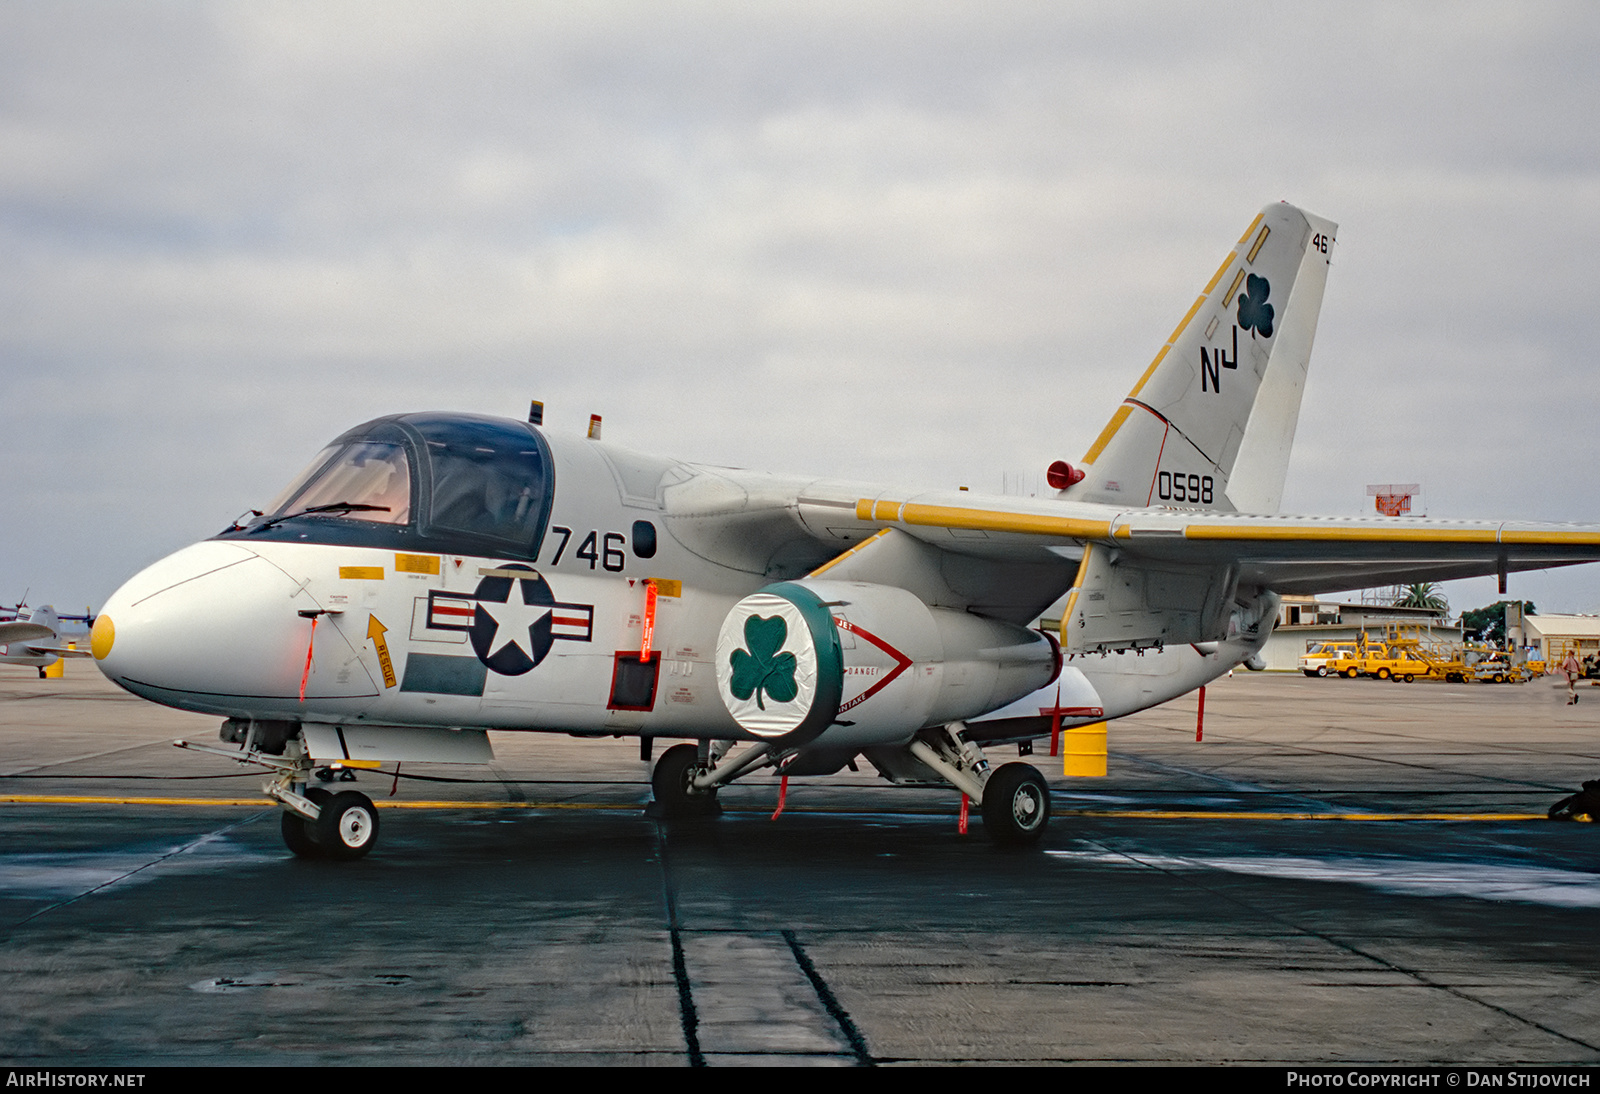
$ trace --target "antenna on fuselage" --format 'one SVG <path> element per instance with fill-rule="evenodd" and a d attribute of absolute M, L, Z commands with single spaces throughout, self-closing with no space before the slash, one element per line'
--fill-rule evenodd
<path fill-rule="evenodd" d="M 597 414 L 591 414 L 588 430 L 588 439 L 601 440 L 602 417 Z"/>
<path fill-rule="evenodd" d="M 537 426 L 542 425 L 544 412 L 544 404 L 538 400 L 531 400 L 528 418 L 529 424 Z"/>

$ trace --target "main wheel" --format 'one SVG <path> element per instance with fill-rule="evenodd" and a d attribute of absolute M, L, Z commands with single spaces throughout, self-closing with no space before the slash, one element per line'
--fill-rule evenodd
<path fill-rule="evenodd" d="M 354 860 L 367 854 L 376 843 L 379 829 L 378 815 L 371 799 L 356 791 L 344 791 L 334 795 L 325 803 L 319 803 L 322 811 L 312 827 L 319 849 L 324 856 L 338 860 Z"/>
<path fill-rule="evenodd" d="M 665 751 L 655 766 L 652 776 L 652 790 L 655 801 L 666 816 L 690 816 L 716 812 L 716 790 L 695 791 L 691 783 L 701 769 L 698 746 L 686 743 L 673 746 Z"/>
<path fill-rule="evenodd" d="M 1013 846 L 1027 845 L 1037 841 L 1047 826 L 1050 808 L 1048 787 L 1043 777 L 1032 765 L 1018 762 L 1003 765 L 991 775 L 984 788 L 981 811 L 986 832 L 998 844 Z"/>
<path fill-rule="evenodd" d="M 285 807 L 281 817 L 281 833 L 286 846 L 294 855 L 304 858 L 323 858 L 323 852 L 315 837 L 314 822 Z M 330 792 L 320 787 L 309 787 L 304 795 L 320 807 L 325 805 L 332 796 Z"/>

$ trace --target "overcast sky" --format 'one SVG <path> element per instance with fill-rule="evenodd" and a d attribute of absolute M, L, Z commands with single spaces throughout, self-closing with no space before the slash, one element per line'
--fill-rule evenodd
<path fill-rule="evenodd" d="M 1284 504 L 1288 512 L 1364 513 L 1366 483 L 1420 481 L 1429 515 L 1600 522 L 1600 446 L 1595 445 L 1600 162 L 1600 8 L 1588 3 L 1395 4 L 727 3 L 118 3 L 0 5 L 0 600 L 97 606 L 132 572 L 263 504 L 334 434 L 383 412 L 445 408 L 519 416 L 540 397 L 551 428 L 578 431 L 599 412 L 609 441 L 700 461 L 984 491 L 1037 481 L 1051 459 L 1078 460 L 1258 208 L 1283 198 L 1341 224 Z M 1600 566 L 1513 577 L 1511 591 L 1549 610 L 1600 612 Z M 1487 579 L 1450 587 L 1458 609 L 1497 599 Z"/>

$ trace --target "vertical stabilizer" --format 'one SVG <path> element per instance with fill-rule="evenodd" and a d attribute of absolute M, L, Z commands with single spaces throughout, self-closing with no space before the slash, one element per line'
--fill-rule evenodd
<path fill-rule="evenodd" d="M 1083 459 L 1087 476 L 1065 494 L 1073 499 L 1135 506 L 1170 505 L 1272 512 L 1280 500 L 1336 225 L 1281 202 L 1265 208 L 1250 225 Z"/>

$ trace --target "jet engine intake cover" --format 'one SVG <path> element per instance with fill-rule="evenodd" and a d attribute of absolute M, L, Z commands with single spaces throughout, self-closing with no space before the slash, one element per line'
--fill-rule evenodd
<path fill-rule="evenodd" d="M 839 711 L 843 687 L 843 657 L 837 629 L 828 607 L 814 591 L 793 583 L 777 583 L 742 599 L 729 613 L 721 627 L 716 650 L 717 686 L 723 703 L 739 726 L 757 737 L 796 746 L 811 741 L 832 725 Z"/>

